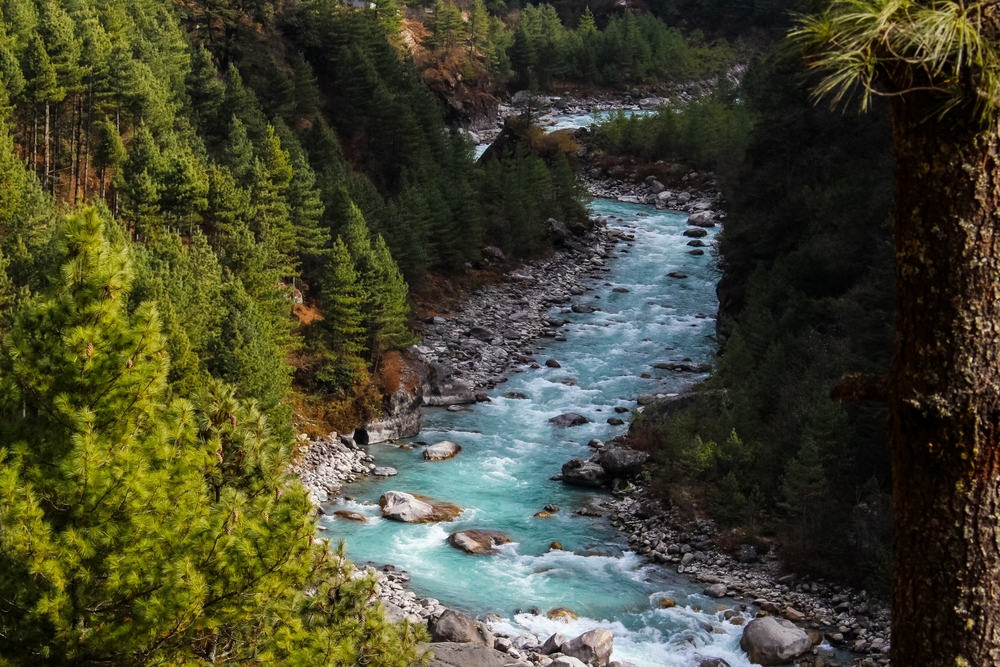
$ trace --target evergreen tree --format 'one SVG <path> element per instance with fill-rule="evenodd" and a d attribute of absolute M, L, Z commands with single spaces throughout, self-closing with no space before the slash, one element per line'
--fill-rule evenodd
<path fill-rule="evenodd" d="M 322 301 L 324 316 L 323 327 L 326 333 L 326 346 L 328 351 L 324 368 L 316 375 L 335 392 L 347 391 L 363 381 L 367 375 L 366 365 L 361 356 L 364 349 L 365 330 L 362 313 L 364 294 L 347 245 L 339 236 L 331 249 L 329 265 L 322 288 Z"/>

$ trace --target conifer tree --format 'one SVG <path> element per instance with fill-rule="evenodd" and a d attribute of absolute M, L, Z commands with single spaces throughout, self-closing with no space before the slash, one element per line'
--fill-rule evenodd
<path fill-rule="evenodd" d="M 367 377 L 367 370 L 361 355 L 364 349 L 365 330 L 362 313 L 364 296 L 349 248 L 339 236 L 331 249 L 329 265 L 322 289 L 322 301 L 328 353 L 325 367 L 316 375 L 335 391 L 344 391 L 353 387 Z"/>

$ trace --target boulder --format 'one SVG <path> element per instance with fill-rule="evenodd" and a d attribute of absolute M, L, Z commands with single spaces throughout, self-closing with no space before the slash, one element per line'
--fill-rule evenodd
<path fill-rule="evenodd" d="M 509 656 L 486 646 L 476 643 L 436 643 L 424 648 L 430 648 L 434 655 L 428 667 L 506 667 L 511 661 Z"/>
<path fill-rule="evenodd" d="M 550 663 L 548 667 L 587 667 L 587 664 L 574 657 L 563 655 L 556 658 Z"/>
<path fill-rule="evenodd" d="M 658 194 L 662 193 L 665 189 L 664 183 L 654 179 L 649 185 L 650 191 L 654 194 Z"/>
<path fill-rule="evenodd" d="M 595 462 L 599 464 L 605 471 L 608 476 L 619 476 L 637 473 L 649 457 L 647 453 L 621 447 L 614 447 L 601 452 L 594 457 Z"/>
<path fill-rule="evenodd" d="M 705 254 L 704 250 L 700 249 L 695 249 L 688 251 L 687 255 L 688 254 L 694 256 L 702 256 Z"/>
<path fill-rule="evenodd" d="M 547 420 L 555 426 L 561 428 L 565 428 L 577 426 L 588 423 L 590 422 L 586 417 L 577 413 L 565 413 Z"/>
<path fill-rule="evenodd" d="M 582 486 L 588 486 L 595 487 L 600 486 L 605 482 L 606 476 L 606 472 L 602 466 L 592 461 L 585 461 L 581 459 L 574 459 L 562 465 L 562 481 L 568 484 Z"/>
<path fill-rule="evenodd" d="M 557 607 L 547 611 L 546 617 L 552 620 L 559 620 L 567 622 L 573 621 L 579 619 L 576 613 L 569 609 L 564 607 Z M 561 544 L 559 548 L 561 551 Z"/>
<path fill-rule="evenodd" d="M 704 595 L 715 598 L 720 598 L 725 596 L 727 591 L 727 586 L 721 583 L 717 583 L 709 586 L 702 591 Z"/>
<path fill-rule="evenodd" d="M 471 643 L 476 643 L 492 647 L 494 642 L 492 636 L 484 626 L 471 617 L 452 609 L 446 609 L 441 615 L 429 623 L 429 631 L 434 642 Z"/>
<path fill-rule="evenodd" d="M 469 334 L 472 337 L 484 342 L 490 342 L 495 337 L 495 333 L 491 330 L 485 327 L 479 326 L 475 326 L 470 329 Z"/>
<path fill-rule="evenodd" d="M 699 239 L 693 239 L 686 244 L 691 247 L 700 248 L 707 247 L 707 244 L 703 241 Z"/>
<path fill-rule="evenodd" d="M 753 620 L 745 626 L 740 643 L 741 648 L 748 654 L 752 663 L 767 666 L 784 665 L 812 649 L 812 643 L 807 633 L 789 621 L 771 616 L 766 616 Z"/>
<path fill-rule="evenodd" d="M 731 665 L 726 661 L 720 658 L 701 656 L 695 656 L 695 667 L 731 667 Z"/>
<path fill-rule="evenodd" d="M 715 227 L 714 216 L 714 212 L 710 210 L 703 210 L 690 215 L 687 221 L 687 224 L 699 227 Z"/>
<path fill-rule="evenodd" d="M 656 400 L 654 395 L 650 394 L 641 394 L 637 397 L 636 401 L 638 405 L 643 406 L 648 405 L 652 403 Z"/>
<path fill-rule="evenodd" d="M 385 477 L 396 476 L 399 472 L 394 468 L 385 466 L 376 467 L 372 472 L 375 476 L 380 477 Z"/>
<path fill-rule="evenodd" d="M 503 395 L 504 398 L 522 400 L 528 399 L 527 395 L 521 392 L 508 392 Z"/>
<path fill-rule="evenodd" d="M 423 459 L 430 461 L 437 461 L 452 458 L 458 454 L 461 450 L 461 446 L 456 443 L 449 441 L 442 441 L 426 448 L 423 453 Z"/>
<path fill-rule="evenodd" d="M 608 667 L 638 667 L 634 663 L 623 661 L 614 661 L 609 663 Z"/>
<path fill-rule="evenodd" d="M 496 546 L 512 543 L 510 539 L 502 533 L 497 531 L 476 529 L 457 532 L 450 535 L 447 540 L 450 545 L 467 553 L 480 555 L 497 553 Z"/>
<path fill-rule="evenodd" d="M 587 664 L 574 657 L 563 655 L 556 658 L 550 663 L 548 667 L 587 667 Z"/>
<path fill-rule="evenodd" d="M 607 424 L 614 426 L 619 426 L 624 425 L 624 421 L 620 418 L 616 417 L 612 417 L 607 419 Z"/>
<path fill-rule="evenodd" d="M 379 503 L 383 517 L 392 520 L 410 523 L 420 523 L 444 521 L 452 520 L 461 514 L 462 509 L 454 505 L 407 493 L 395 491 L 388 491 L 380 497 Z"/>
<path fill-rule="evenodd" d="M 689 276 L 681 272 L 678 272 L 674 271 L 676 272 L 671 272 L 667 274 L 668 276 L 669 277 L 677 279 L 685 279 Z"/>
<path fill-rule="evenodd" d="M 602 628 L 597 628 L 568 641 L 562 645 L 561 651 L 564 655 L 576 658 L 591 667 L 604 667 L 608 665 L 613 648 L 613 635 L 609 630 Z"/>
<path fill-rule="evenodd" d="M 357 512 L 345 510 L 338 510 L 334 512 L 334 516 L 342 519 L 364 523 L 367 523 L 367 518 L 363 515 Z"/>
<path fill-rule="evenodd" d="M 668 597 L 663 597 L 658 600 L 658 606 L 661 608 L 671 608 L 676 607 L 677 602 Z"/>
<path fill-rule="evenodd" d="M 561 368 L 561 364 L 557 361 L 553 359 L 547 359 L 545 362 L 545 366 L 549 367 L 550 368 Z"/>
<path fill-rule="evenodd" d="M 594 309 L 590 306 L 581 304 L 575 304 L 571 306 L 571 311 L 575 313 L 586 314 L 593 313 Z"/>
<path fill-rule="evenodd" d="M 560 633 L 553 633 L 542 645 L 540 651 L 542 655 L 549 655 L 553 653 L 560 652 L 562 645 L 567 642 L 567 637 Z"/>
<path fill-rule="evenodd" d="M 705 229 L 698 227 L 695 227 L 687 229 L 683 232 L 684 237 L 697 238 L 702 238 L 706 237 L 708 233 Z"/>

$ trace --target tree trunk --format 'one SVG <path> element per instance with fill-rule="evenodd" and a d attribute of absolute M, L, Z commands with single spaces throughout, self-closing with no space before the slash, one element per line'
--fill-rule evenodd
<path fill-rule="evenodd" d="M 929 119 L 927 101 L 914 94 L 894 99 L 892 114 L 896 150 L 895 221 L 896 265 L 896 352 L 889 380 L 895 535 L 892 605 L 892 664 L 896 667 L 981 667 L 1000 664 L 1000 375 L 1000 230 L 995 212 L 1000 208 L 1000 138 L 996 122 L 987 129 L 972 117 L 972 111 L 955 110 L 943 120 Z"/>
<path fill-rule="evenodd" d="M 87 114 L 86 139 L 82 190 L 83 200 L 86 201 L 88 194 L 88 181 L 91 158 L 91 146 L 93 111 L 93 76 L 91 75 L 89 84 Z"/>
<path fill-rule="evenodd" d="M 43 147 L 44 155 L 44 178 L 43 182 L 46 189 L 50 188 L 50 150 L 49 146 L 50 132 L 50 104 L 46 101 L 45 106 L 44 143 Z"/>

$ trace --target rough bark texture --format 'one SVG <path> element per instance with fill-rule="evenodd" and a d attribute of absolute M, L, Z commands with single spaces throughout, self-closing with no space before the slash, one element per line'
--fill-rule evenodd
<path fill-rule="evenodd" d="M 926 106 L 917 94 L 895 99 L 893 107 L 894 138 L 897 152 L 896 195 L 896 353 L 888 387 L 893 467 L 895 547 L 894 554 L 892 663 L 894 667 L 981 667 L 1000 664 L 1000 447 L 997 428 L 1000 421 L 1000 242 L 997 217 L 1000 206 L 1000 144 L 997 125 L 985 128 L 959 110 L 943 121 L 927 120 Z"/>

